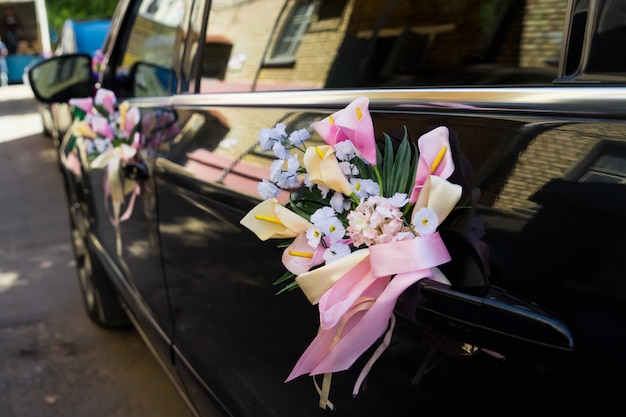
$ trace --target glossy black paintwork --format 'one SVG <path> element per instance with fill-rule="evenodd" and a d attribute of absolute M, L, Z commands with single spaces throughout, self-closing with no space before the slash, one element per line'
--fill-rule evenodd
<path fill-rule="evenodd" d="M 586 374 L 570 371 L 575 368 L 599 375 L 610 369 L 624 369 L 625 356 L 616 351 L 609 355 L 607 350 L 622 343 L 625 319 L 623 302 L 611 294 L 611 289 L 621 281 L 622 258 L 610 255 L 618 250 L 625 218 L 618 208 L 623 185 L 582 184 L 567 178 L 603 138 L 621 142 L 626 128 L 620 122 L 574 123 L 557 115 L 538 118 L 512 116 L 495 118 L 412 113 L 400 114 L 379 113 L 373 108 L 374 122 L 379 131 L 406 124 L 414 138 L 441 123 L 457 132 L 462 149 L 474 166 L 472 185 L 481 190 L 478 212 L 486 225 L 484 240 L 491 249 L 489 280 L 455 276 L 456 267 L 450 267 L 453 289 L 469 297 L 477 296 L 477 337 L 460 338 L 458 332 L 434 334 L 423 339 L 419 331 L 421 326 L 442 332 L 446 327 L 409 319 L 399 327 L 389 352 L 385 353 L 369 378 L 366 392 L 342 402 L 356 375 L 337 375 L 333 383 L 336 401 L 349 414 L 376 415 L 383 410 L 393 415 L 433 408 L 453 413 L 459 404 L 443 403 L 438 390 L 463 398 L 465 406 L 487 412 L 493 406 L 478 400 L 491 393 L 514 402 L 533 394 L 557 404 L 559 394 L 540 391 L 556 383 L 575 393 L 588 385 Z M 317 316 L 300 292 L 276 295 L 272 282 L 283 273 L 275 241 L 261 242 L 238 222 L 257 201 L 253 190 L 259 174 L 242 168 L 254 155 L 242 156 L 225 148 L 231 138 L 241 138 L 240 149 L 257 137 L 243 137 L 243 132 L 255 132 L 261 119 L 270 127 L 280 120 L 291 120 L 290 130 L 326 113 L 318 110 L 305 113 L 287 111 L 268 118 L 267 111 L 244 106 L 235 110 L 216 106 L 190 111 L 179 105 L 179 129 L 186 133 L 186 122 L 204 120 L 208 124 L 194 127 L 197 133 L 178 136 L 154 163 L 157 187 L 159 227 L 164 265 L 175 326 L 174 344 L 181 357 L 235 414 L 254 415 L 259 409 L 282 410 L 287 416 L 314 410 L 310 382 L 303 378 L 286 384 L 282 382 L 315 332 Z M 410 382 L 431 344 L 445 343 L 439 354 L 439 363 L 416 388 Z M 499 348 L 506 362 L 480 352 L 469 360 L 460 347 L 467 341 L 484 342 L 483 348 Z M 536 328 L 512 319 L 502 315 L 503 299 L 510 310 L 531 311 Z M 466 385 L 438 384 L 448 371 L 452 379 L 481 382 L 466 391 Z M 568 405 L 591 405 L 583 396 L 579 402 L 570 398 Z M 217 161 L 205 155 L 220 156 L 234 165 Z M 491 328 L 507 329 L 508 335 L 487 330 Z M 398 369 L 401 374 L 386 375 L 387 368 Z M 595 387 L 609 388 L 602 380 Z M 502 288 L 489 290 L 487 283 Z M 395 395 L 411 392 L 400 400 Z"/>
<path fill-rule="evenodd" d="M 620 159 L 626 136 L 626 90 L 619 75 L 611 74 L 611 88 L 597 83 L 610 75 L 598 75 L 568 56 L 569 67 L 560 71 L 562 85 L 533 87 L 419 88 L 182 95 L 131 100 L 145 115 L 163 111 L 173 113 L 176 127 L 159 140 L 160 146 L 145 157 L 146 166 L 129 168 L 128 175 L 137 177 L 140 191 L 129 219 L 121 224 L 122 256 L 115 255 L 115 232 L 111 226 L 101 170 L 88 170 L 80 175 L 69 174 L 70 192 L 93 218 L 92 239 L 132 315 L 170 374 L 203 415 L 267 416 L 333 415 L 342 416 L 448 416 L 571 413 L 597 415 L 621 407 L 621 378 L 626 370 L 626 312 L 625 259 L 626 203 L 623 183 L 602 183 L 590 169 L 603 155 Z M 258 201 L 255 184 L 266 175 L 271 159 L 254 147 L 260 129 L 284 122 L 289 130 L 304 127 L 343 107 L 359 94 L 368 96 L 378 139 L 386 132 L 406 126 L 413 139 L 441 124 L 452 129 L 473 169 L 469 185 L 477 191 L 476 215 L 483 221 L 488 255 L 483 257 L 448 237 L 447 244 L 455 249 L 452 263 L 441 267 L 454 285 L 444 291 L 425 282 L 407 290 L 397 308 L 398 323 L 391 344 L 372 369 L 359 395 L 353 399 L 351 389 L 366 356 L 351 369 L 333 376 L 331 399 L 337 411 L 320 410 L 312 381 L 305 376 L 284 384 L 289 371 L 315 334 L 319 322 L 316 310 L 299 291 L 277 295 L 273 281 L 282 275 L 281 252 L 274 241 L 261 242 L 238 222 Z M 584 7 L 567 18 L 583 18 L 583 25 L 569 28 L 575 36 L 596 18 L 596 8 Z M 114 33 L 121 34 L 130 27 L 128 17 L 113 20 Z M 104 75 L 103 85 L 124 92 L 111 72 Z M 175 68 L 177 75 L 194 73 L 193 67 Z M 117 53 L 113 36 L 108 53 Z"/>

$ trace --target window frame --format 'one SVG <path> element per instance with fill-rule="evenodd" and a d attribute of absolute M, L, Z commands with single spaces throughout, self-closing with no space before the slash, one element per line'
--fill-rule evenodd
<path fill-rule="evenodd" d="M 265 66 L 284 65 L 292 65 L 296 60 L 296 55 L 300 45 L 317 10 L 318 6 L 318 2 L 313 0 L 297 0 L 291 7 L 288 15 L 285 19 L 279 32 L 272 44 L 272 46 L 264 63 Z M 279 53 L 277 49 L 281 48 L 286 42 L 288 45 L 285 53 Z M 296 24 L 299 25 L 294 34 L 288 34 L 290 29 Z M 302 6 L 306 6 L 306 11 L 302 14 L 296 14 Z"/>

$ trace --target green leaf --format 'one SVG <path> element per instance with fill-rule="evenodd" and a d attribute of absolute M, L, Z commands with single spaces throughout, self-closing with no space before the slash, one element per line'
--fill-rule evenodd
<path fill-rule="evenodd" d="M 74 106 L 72 106 L 72 113 L 73 117 L 74 117 L 80 121 L 84 120 L 86 115 L 86 112 L 78 107 Z"/>
<path fill-rule="evenodd" d="M 71 152 L 76 147 L 77 137 L 74 135 L 72 135 L 68 141 L 68 143 L 66 147 L 67 151 Z"/>
<path fill-rule="evenodd" d="M 295 275 L 289 271 L 286 271 L 280 278 L 273 282 L 273 285 L 277 285 L 286 281 L 290 279 L 295 279 Z"/>
<path fill-rule="evenodd" d="M 385 133 L 384 157 L 378 159 L 382 163 L 378 165 L 382 173 L 383 179 L 382 189 L 384 197 L 391 197 L 397 192 L 409 194 L 411 193 L 417 165 L 418 150 L 415 144 L 411 142 L 406 126 L 405 125 L 403 138 L 397 150 L 394 151 L 391 137 Z"/>
<path fill-rule="evenodd" d="M 369 164 L 357 157 L 351 161 L 357 168 L 359 172 L 359 177 L 363 179 L 371 179 L 376 181 L 376 178 L 373 167 Z M 381 159 L 376 159 L 379 160 Z"/>
<path fill-rule="evenodd" d="M 385 144 L 384 148 L 383 163 L 382 172 L 383 184 L 381 184 L 384 197 L 389 197 L 393 195 L 392 186 L 392 177 L 394 158 L 394 153 L 392 141 L 390 136 L 386 133 L 384 133 Z"/>
<path fill-rule="evenodd" d="M 275 294 L 278 295 L 284 292 L 291 291 L 299 287 L 298 283 L 295 281 L 290 284 L 284 287 L 279 291 Z"/>
<path fill-rule="evenodd" d="M 393 183 L 393 188 L 395 191 L 409 194 L 411 193 L 416 171 L 418 150 L 415 144 L 411 143 L 405 129 L 405 135 L 398 149 L 392 177 Z"/>

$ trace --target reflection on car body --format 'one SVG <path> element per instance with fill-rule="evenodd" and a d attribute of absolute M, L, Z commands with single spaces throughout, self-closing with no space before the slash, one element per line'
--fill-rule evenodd
<path fill-rule="evenodd" d="M 140 110 L 145 126 L 162 126 L 146 135 L 142 163 L 122 172 L 138 184 L 137 198 L 122 208 L 133 213 L 120 224 L 121 254 L 117 252 L 116 230 L 110 223 L 106 170 L 88 165 L 85 146 L 67 134 L 60 149 L 77 254 L 91 260 L 90 271 L 78 264 L 85 299 L 95 291 L 97 304 L 86 303 L 91 319 L 105 327 L 120 323 L 127 314 L 197 415 L 391 415 L 497 415 L 537 411 L 601 414 L 620 406 L 619 378 L 626 369 L 626 356 L 621 347 L 626 336 L 624 269 L 626 150 L 624 65 L 601 65 L 594 29 L 622 27 L 621 19 L 599 24 L 625 2 L 576 0 L 541 4 L 550 20 L 543 22 L 519 1 L 491 10 L 485 2 L 427 3 L 352 0 L 311 2 L 262 0 L 242 2 L 122 0 L 111 24 L 111 32 L 103 49 L 108 59 L 96 82 Z M 258 146 L 259 131 L 283 123 L 287 132 L 307 128 L 362 96 L 367 97 L 377 140 L 404 127 L 414 141 L 437 126 L 447 126 L 467 158 L 470 196 L 483 235 L 479 249 L 452 233 L 440 232 L 453 260 L 440 267 L 451 286 L 425 279 L 405 290 L 395 307 L 397 320 L 389 346 L 372 367 L 357 397 L 351 391 L 371 352 L 358 359 L 353 368 L 332 374 L 332 411 L 320 409 L 314 383 L 306 376 L 283 382 L 320 325 L 319 312 L 299 290 L 278 294 L 274 281 L 283 275 L 282 246 L 259 239 L 239 222 L 260 201 L 256 184 L 267 177 L 276 156 Z M 31 83 L 38 98 L 44 99 L 50 88 L 32 77 L 51 63 L 45 62 L 31 69 Z M 74 55 L 78 67 L 90 59 Z M 548 31 L 524 31 L 546 24 Z M 626 39 L 616 34 L 613 41 L 625 45 Z M 145 49 L 166 42 L 159 52 Z M 180 13 L 163 13 L 172 4 Z M 279 202 L 288 204 L 289 194 L 283 193 Z M 562 45 L 548 42 L 562 36 Z"/>

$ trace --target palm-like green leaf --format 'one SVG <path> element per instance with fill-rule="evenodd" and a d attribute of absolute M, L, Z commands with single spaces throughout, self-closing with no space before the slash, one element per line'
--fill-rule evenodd
<path fill-rule="evenodd" d="M 295 281 L 291 283 L 284 287 L 275 294 L 278 295 L 284 292 L 291 291 L 299 287 L 298 283 Z"/>
<path fill-rule="evenodd" d="M 276 295 L 280 294 L 284 292 L 293 290 L 299 287 L 298 283 L 295 280 L 295 275 L 288 271 L 286 273 L 273 283 L 273 285 L 277 285 L 285 282 L 291 279 L 293 280 L 293 281 L 287 284 L 281 289 L 276 293 Z"/>
<path fill-rule="evenodd" d="M 418 153 L 417 147 L 410 140 L 406 127 L 405 128 L 403 138 L 399 146 L 397 151 L 394 152 L 391 136 L 384 134 L 385 141 L 384 154 L 382 160 L 379 158 L 382 163 L 382 167 L 379 163 L 379 169 L 382 173 L 383 181 L 382 188 L 384 197 L 391 197 L 397 192 L 409 194 L 411 193 L 417 167 Z"/>

